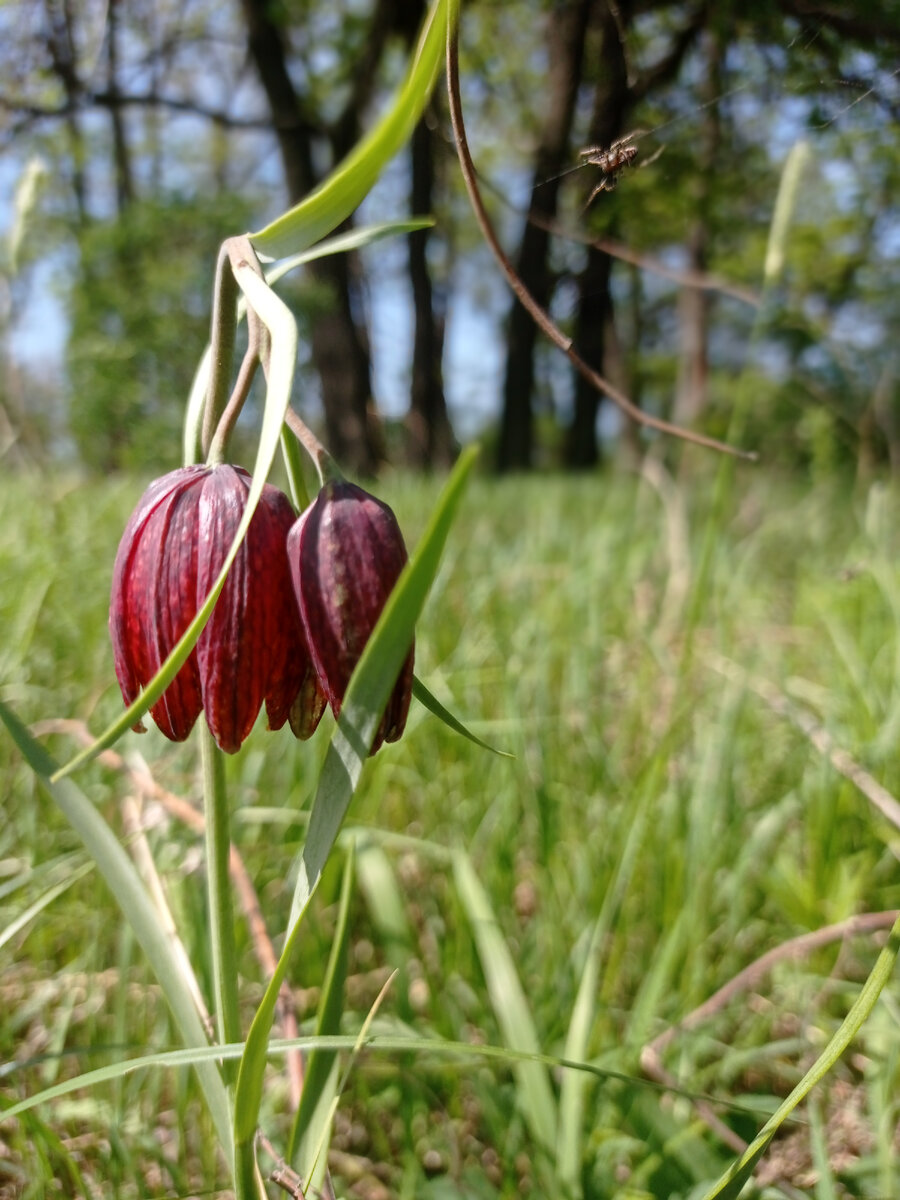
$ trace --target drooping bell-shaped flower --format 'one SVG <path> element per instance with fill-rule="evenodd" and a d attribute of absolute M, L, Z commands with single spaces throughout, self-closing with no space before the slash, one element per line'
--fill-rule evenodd
<path fill-rule="evenodd" d="M 286 538 L 295 516 L 285 494 L 267 484 L 213 611 L 192 652 L 158 702 L 149 710 L 161 731 L 172 740 L 185 740 L 202 710 L 220 748 L 234 753 L 249 733 L 264 701 L 270 729 L 279 729 L 288 719 L 297 736 L 309 736 L 315 729 L 325 705 L 297 617 L 286 553 Z M 152 678 L 191 622 L 214 584 L 243 515 L 251 477 L 241 468 L 222 465 L 181 467 L 150 485 L 128 522 L 117 553 L 111 590 L 110 625 L 116 673 L 126 704 L 130 704 Z"/>
<path fill-rule="evenodd" d="M 344 480 L 327 482 L 309 507 L 295 523 L 288 537 L 288 558 L 306 640 L 321 685 L 336 717 L 338 716 L 351 675 L 407 559 L 404 541 L 394 514 L 388 506 L 360 488 Z M 374 754 L 384 741 L 397 741 L 405 728 L 412 688 L 414 649 L 412 645 L 396 682 L 370 752 Z"/>

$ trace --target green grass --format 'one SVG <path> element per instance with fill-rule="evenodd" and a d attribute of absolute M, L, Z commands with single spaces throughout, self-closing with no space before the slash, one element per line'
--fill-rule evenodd
<path fill-rule="evenodd" d="M 419 632 L 416 670 L 431 690 L 484 740 L 515 753 L 514 761 L 484 753 L 415 708 L 404 739 L 371 761 L 342 838 L 360 837 L 344 1030 L 357 1031 L 391 966 L 400 970 L 375 1025 L 462 1041 L 526 1047 L 529 1028 L 546 1055 L 578 1055 L 623 1077 L 608 1081 L 528 1064 L 366 1051 L 355 1065 L 337 1119 L 332 1166 L 345 1195 L 427 1197 L 583 1196 L 587 1199 L 699 1196 L 735 1156 L 707 1127 L 689 1098 L 653 1087 L 640 1071 L 641 1047 L 689 1013 L 755 958 L 789 938 L 864 912 L 900 907 L 899 832 L 787 722 L 724 668 L 730 663 L 767 680 L 807 712 L 893 795 L 900 796 L 900 501 L 884 484 L 805 487 L 741 467 L 701 595 L 693 595 L 716 464 L 698 457 L 689 480 L 661 491 L 633 475 L 476 481 L 469 489 Z M 0 1106 L 73 1074 L 178 1042 L 160 995 L 80 845 L 1 734 L 0 745 L 0 1059 L 25 1064 L 0 1074 Z M 0 696 L 27 722 L 74 716 L 101 730 L 121 709 L 106 632 L 109 578 L 117 540 L 144 482 L 127 478 L 97 483 L 6 476 L 0 486 Z M 211 1194 L 224 1178 L 192 1075 L 161 1070 L 127 1076 L 0 1124 L 0 1197 L 84 1194 L 147 1197 Z M 802 1075 L 848 1010 L 877 955 L 879 939 L 868 935 L 787 962 L 664 1049 L 664 1066 L 685 1091 L 718 1098 L 717 1114 L 747 1141 Z M 852 1051 L 763 1162 L 770 1173 L 783 1161 L 791 1184 L 816 1196 L 887 1197 L 900 1191 L 891 1145 L 898 1114 L 900 987 L 892 982 Z M 274 936 L 287 924 L 291 877 L 328 730 L 307 747 L 259 728 L 228 767 L 235 831 Z M 199 838 L 151 804 L 148 838 L 186 946 L 204 987 L 210 971 Z M 291 971 L 302 1023 L 311 1029 L 337 915 L 342 862 L 328 869 Z M 144 757 L 162 786 L 196 801 L 199 790 L 195 747 L 173 747 L 155 732 L 126 736 L 116 749 Z M 397 476 L 381 486 L 414 543 L 438 486 Z M 94 763 L 76 779 L 117 830 L 129 784 L 118 772 Z M 283 1062 L 275 1060 L 263 1104 L 264 1131 L 284 1148 L 291 1124 Z M 264 986 L 244 922 L 238 922 L 245 1028 Z M 563 1111 L 566 1167 L 540 1128 Z M 56 734 L 48 742 L 60 761 L 72 756 L 73 742 Z M 858 1120 L 851 1131 L 839 1125 L 850 1099 Z"/>

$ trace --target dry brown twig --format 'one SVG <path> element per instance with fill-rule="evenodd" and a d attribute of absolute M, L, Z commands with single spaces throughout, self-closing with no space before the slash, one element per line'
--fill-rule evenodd
<path fill-rule="evenodd" d="M 592 368 L 575 350 L 571 339 L 564 334 L 546 311 L 529 292 L 500 244 L 484 205 L 479 188 L 476 169 L 469 149 L 462 111 L 458 66 L 458 36 L 455 22 L 448 23 L 446 65 L 450 113 L 461 171 L 473 211 L 482 234 L 516 297 L 548 339 L 564 353 L 575 368 L 592 386 L 605 395 L 629 418 L 641 425 L 695 444 L 750 461 L 756 461 L 756 454 L 736 448 L 720 441 L 670 423 L 643 411 L 622 392 Z"/>

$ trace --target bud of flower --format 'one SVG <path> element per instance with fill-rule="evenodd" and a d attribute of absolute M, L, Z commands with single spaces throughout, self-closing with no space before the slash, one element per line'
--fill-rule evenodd
<path fill-rule="evenodd" d="M 279 729 L 288 719 L 299 736 L 310 736 L 326 703 L 319 692 L 292 596 L 286 552 L 286 537 L 295 517 L 287 497 L 267 484 L 213 611 L 192 652 L 158 702 L 149 710 L 162 732 L 173 741 L 185 740 L 202 710 L 220 748 L 235 753 L 253 725 L 264 700 L 270 728 Z M 150 485 L 128 522 L 116 556 L 110 604 L 110 626 L 116 673 L 126 704 L 130 704 L 152 678 L 184 632 L 215 582 L 244 512 L 251 477 L 241 469 L 224 465 L 186 467 L 173 471 Z"/>
<path fill-rule="evenodd" d="M 396 518 L 388 506 L 355 485 L 343 480 L 326 482 L 312 504 L 295 523 L 287 540 L 290 569 L 307 643 L 321 686 L 337 718 L 349 680 L 408 556 Z M 370 751 L 373 755 L 384 741 L 397 741 L 405 726 L 412 689 L 414 650 L 412 646 L 398 677 Z"/>

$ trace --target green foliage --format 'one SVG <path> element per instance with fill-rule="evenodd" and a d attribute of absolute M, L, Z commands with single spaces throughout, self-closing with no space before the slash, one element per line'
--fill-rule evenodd
<path fill-rule="evenodd" d="M 721 655 L 780 686 L 896 796 L 900 791 L 896 746 L 900 722 L 899 497 L 880 483 L 863 492 L 838 482 L 803 490 L 759 470 L 741 469 L 739 502 L 726 512 L 700 609 L 692 661 L 681 661 L 685 585 L 697 565 L 710 488 L 708 460 L 698 461 L 662 507 L 655 489 L 631 477 L 472 484 L 419 632 L 417 670 L 431 691 L 492 744 L 517 752 L 513 761 L 484 753 L 417 708 L 405 738 L 369 763 L 343 844 L 360 838 L 379 847 L 379 872 L 351 902 L 344 1028 L 353 1038 L 393 965 L 402 966 L 374 1029 L 501 1046 L 505 1026 L 448 850 L 463 844 L 518 977 L 540 1048 L 558 1056 L 573 1042 L 572 1015 L 580 1005 L 585 1058 L 627 1079 L 586 1079 L 574 1178 L 585 1200 L 699 1195 L 734 1159 L 698 1119 L 689 1099 L 659 1092 L 642 1079 L 637 1058 L 643 1041 L 683 1017 L 757 956 L 788 938 L 861 912 L 899 906 L 894 831 L 791 725 L 716 667 Z M 17 1099 L 84 1070 L 176 1044 L 176 1035 L 139 952 L 123 943 L 114 911 L 67 830 L 1 737 L 0 930 L 66 881 L 72 883 L 0 947 L 5 1003 L 0 1032 L 4 1094 Z M 332 1139 L 344 1184 L 376 1187 L 375 1170 L 395 1195 L 514 1197 L 552 1171 L 531 1132 L 512 1063 L 370 1049 L 352 1069 Z M 0 566 L 19 586 L 3 595 L 0 618 L 17 636 L 4 650 L 0 697 L 32 720 L 63 712 L 104 721 L 119 709 L 103 621 L 111 550 L 121 526 L 124 480 L 86 485 L 7 477 L 0 488 Z M 749 1141 L 841 1023 L 877 956 L 875 941 L 861 936 L 779 967 L 695 1029 L 678 1034 L 664 1061 L 686 1091 L 721 1097 L 720 1115 Z M 13 1167 L 36 1182 L 69 1178 L 67 1158 L 93 1185 L 157 1197 L 227 1185 L 190 1072 L 153 1068 L 62 1098 L 2 1127 Z M 260 727 L 228 767 L 233 829 L 273 932 L 289 920 L 295 859 L 305 842 L 308 807 L 330 730 L 326 721 L 309 751 Z M 852 1095 L 865 1131 L 847 1168 L 831 1168 L 848 1197 L 894 1195 L 891 1141 L 900 1076 L 896 1051 L 896 981 L 820 1093 L 822 1126 L 793 1123 L 788 1131 L 803 1171 L 836 1146 L 835 1114 Z M 201 982 L 209 976 L 196 836 L 152 805 L 148 839 Z M 304 1032 L 311 1032 L 338 917 L 341 863 L 325 872 L 289 970 Z M 182 796 L 195 789 L 193 754 L 152 732 L 121 744 L 153 764 L 158 781 Z M 434 500 L 436 486 L 397 476 L 384 491 L 413 543 Z M 78 781 L 114 828 L 133 784 L 98 762 Z M 270 1139 L 286 1147 L 290 1126 L 282 1058 L 273 1058 L 261 1118 Z M 264 981 L 241 918 L 236 926 L 247 1021 Z M 567 1075 L 551 1071 L 560 1110 Z M 71 740 L 54 735 L 55 756 L 67 757 Z"/>
<path fill-rule="evenodd" d="M 91 223 L 79 237 L 79 259 L 65 296 L 71 325 L 66 362 L 69 386 L 69 426 L 81 459 L 92 469 L 103 472 L 124 468 L 171 466 L 179 438 L 183 411 L 201 348 L 208 337 L 212 272 L 221 239 L 245 226 L 249 216 L 246 202 L 233 195 L 220 194 L 210 198 L 135 201 L 116 220 Z"/>

